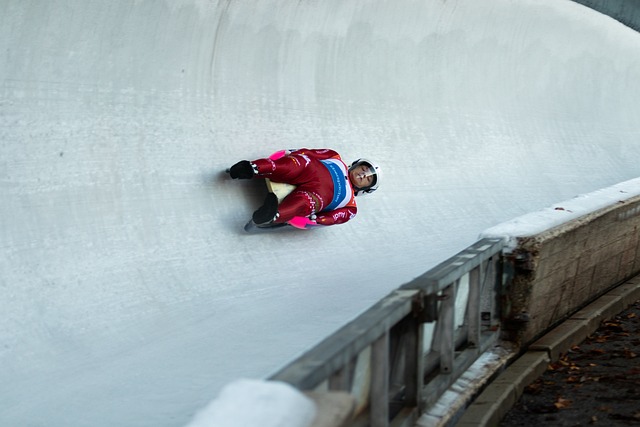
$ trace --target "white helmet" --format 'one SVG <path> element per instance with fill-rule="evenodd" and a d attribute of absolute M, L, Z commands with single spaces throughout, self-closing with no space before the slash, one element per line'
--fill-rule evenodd
<path fill-rule="evenodd" d="M 366 165 L 369 169 L 369 175 L 373 177 L 372 184 L 365 188 L 359 188 L 354 186 L 355 194 L 357 196 L 364 194 L 371 193 L 378 189 L 380 178 L 380 170 L 379 166 L 375 163 L 364 158 L 360 158 L 351 163 L 349 167 L 349 173 L 353 169 L 361 165 Z"/>

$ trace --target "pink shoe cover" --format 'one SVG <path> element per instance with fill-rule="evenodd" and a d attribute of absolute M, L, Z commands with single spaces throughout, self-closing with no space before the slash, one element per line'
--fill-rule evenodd
<path fill-rule="evenodd" d="M 292 226 L 301 229 L 306 229 L 311 228 L 315 226 L 317 226 L 317 222 L 308 218 L 308 217 L 297 216 L 290 219 L 292 220 L 286 221 Z"/>

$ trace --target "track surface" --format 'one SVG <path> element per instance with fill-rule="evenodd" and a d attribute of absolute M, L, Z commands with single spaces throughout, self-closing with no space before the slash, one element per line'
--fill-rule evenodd
<path fill-rule="evenodd" d="M 636 177 L 640 152 L 637 118 L 640 114 L 640 35 L 619 23 L 572 2 L 554 0 L 306 1 L 154 1 L 6 0 L 0 14 L 0 298 L 0 424 L 39 426 L 174 426 L 184 424 L 229 381 L 241 377 L 265 377 L 373 304 L 388 292 L 474 242 L 484 228 L 562 200 Z M 262 198 L 261 182 L 229 182 L 222 171 L 239 159 L 265 156 L 277 148 L 334 147 L 348 160 L 363 156 L 380 161 L 386 175 L 377 194 L 359 201 L 360 215 L 348 224 L 316 231 L 247 236 L 241 228 Z"/>

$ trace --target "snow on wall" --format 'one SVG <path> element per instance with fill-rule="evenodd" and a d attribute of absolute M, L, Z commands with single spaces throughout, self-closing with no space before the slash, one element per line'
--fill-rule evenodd
<path fill-rule="evenodd" d="M 564 201 L 538 211 L 525 214 L 489 228 L 480 234 L 480 238 L 504 238 L 507 242 L 506 251 L 514 249 L 517 244 L 517 238 L 532 236 L 589 214 L 601 209 L 621 203 L 640 195 L 640 178 L 636 178 Z"/>

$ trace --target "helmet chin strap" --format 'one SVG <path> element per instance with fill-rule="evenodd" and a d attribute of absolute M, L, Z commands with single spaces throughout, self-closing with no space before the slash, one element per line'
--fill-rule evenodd
<path fill-rule="evenodd" d="M 354 185 L 355 195 L 357 196 L 360 192 L 367 193 L 369 192 L 369 188 L 360 188 Z"/>

